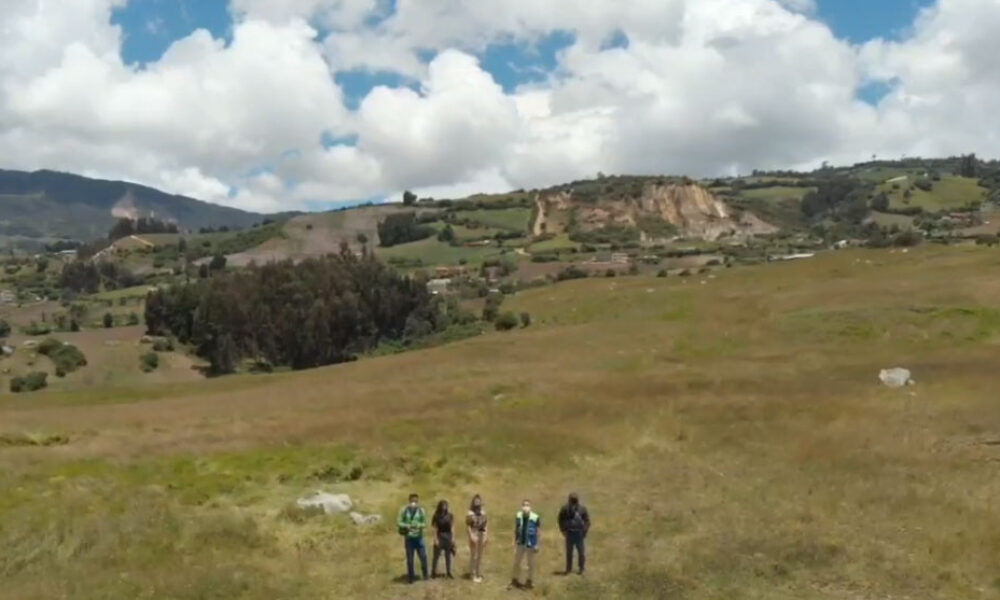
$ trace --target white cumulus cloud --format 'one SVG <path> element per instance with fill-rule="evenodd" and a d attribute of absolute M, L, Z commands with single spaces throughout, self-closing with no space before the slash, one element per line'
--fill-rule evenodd
<path fill-rule="evenodd" d="M 871 155 L 1000 154 L 1000 127 L 991 114 L 1000 101 L 1000 0 L 942 0 L 924 10 L 902 37 L 852 46 L 816 19 L 813 0 L 578 0 L 569 10 L 564 3 L 511 0 L 397 0 L 394 13 L 386 0 L 232 0 L 232 42 L 226 43 L 201 30 L 175 41 L 161 58 L 140 68 L 124 64 L 120 55 L 123 32 L 110 21 L 111 11 L 126 0 L 4 0 L 0 32 L 0 168 L 55 168 L 135 181 L 225 204 L 263 211 L 302 208 L 312 202 L 334 202 L 392 196 L 409 187 L 430 195 L 535 187 L 603 172 L 716 174 L 864 159 Z M 535 46 L 555 32 L 570 33 L 572 44 L 557 51 L 555 68 L 533 81 L 507 90 L 481 63 L 482 52 L 496 42 Z M 346 71 L 396 73 L 405 84 L 374 87 L 350 110 L 334 77 Z M 858 89 L 874 81 L 884 84 L 890 92 L 874 106 L 857 100 Z M 330 136 L 351 142 L 323 145 Z"/>

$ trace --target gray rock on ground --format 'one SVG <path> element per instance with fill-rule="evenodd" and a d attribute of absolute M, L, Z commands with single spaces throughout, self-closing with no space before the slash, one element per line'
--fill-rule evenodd
<path fill-rule="evenodd" d="M 321 509 L 326 515 L 346 513 L 352 509 L 353 503 L 350 497 L 345 494 L 329 494 L 318 490 L 317 492 L 309 496 L 298 499 L 296 503 L 299 507 L 304 509 L 315 508 Z"/>
<path fill-rule="evenodd" d="M 900 388 L 909 385 L 915 385 L 910 371 L 903 368 L 882 369 L 879 374 L 879 378 L 883 385 L 892 388 Z"/>
<path fill-rule="evenodd" d="M 350 512 L 349 516 L 356 525 L 373 525 L 381 522 L 381 515 L 376 514 L 366 515 L 356 512 Z"/>

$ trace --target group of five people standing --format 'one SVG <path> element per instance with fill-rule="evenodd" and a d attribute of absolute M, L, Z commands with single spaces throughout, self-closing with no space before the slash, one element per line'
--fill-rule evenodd
<path fill-rule="evenodd" d="M 527 562 L 527 576 L 523 588 L 533 588 L 534 560 L 541 543 L 541 518 L 531 510 L 531 503 L 526 498 L 514 519 L 514 544 L 515 554 L 510 587 L 522 587 L 519 580 L 523 570 L 523 562 Z M 415 559 L 419 557 L 423 579 L 428 579 L 427 553 L 424 543 L 424 532 L 428 523 L 417 494 L 411 494 L 407 505 L 400 510 L 397 522 L 399 532 L 405 539 L 407 582 L 412 583 L 416 580 Z M 566 575 L 572 572 L 574 550 L 577 555 L 578 574 L 583 575 L 586 560 L 585 540 L 590 528 L 590 515 L 574 492 L 560 511 L 558 517 L 559 528 L 565 539 L 566 555 Z M 454 537 L 454 515 L 450 512 L 448 502 L 443 500 L 438 503 L 430 523 L 434 530 L 433 559 L 431 577 L 437 578 L 440 557 L 445 556 L 445 577 L 452 578 L 452 557 L 458 553 Z M 482 582 L 482 558 L 488 539 L 488 520 L 481 496 L 477 493 L 471 500 L 465 523 L 468 536 L 470 556 L 469 576 L 475 582 Z"/>

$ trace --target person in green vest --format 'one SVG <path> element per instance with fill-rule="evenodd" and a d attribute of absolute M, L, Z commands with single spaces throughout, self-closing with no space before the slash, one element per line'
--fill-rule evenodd
<path fill-rule="evenodd" d="M 414 554 L 418 554 L 421 564 L 422 576 L 424 580 L 428 580 L 428 571 L 427 556 L 424 541 L 424 533 L 427 523 L 425 512 L 419 504 L 419 496 L 415 493 L 410 495 L 408 504 L 401 509 L 398 516 L 397 523 L 399 534 L 404 536 L 407 568 L 407 577 L 408 583 L 412 584 L 416 579 L 414 561 Z"/>
<path fill-rule="evenodd" d="M 540 528 L 540 516 L 532 512 L 530 500 L 524 499 L 521 509 L 515 516 L 514 544 L 515 548 L 515 557 L 509 589 L 521 587 L 519 581 L 522 570 L 522 562 L 527 558 L 528 575 L 524 585 L 525 589 L 533 589 L 533 580 L 535 555 L 538 551 L 541 539 Z"/>

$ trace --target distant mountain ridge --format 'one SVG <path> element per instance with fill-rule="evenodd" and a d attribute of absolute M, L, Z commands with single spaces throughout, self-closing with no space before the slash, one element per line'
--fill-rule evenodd
<path fill-rule="evenodd" d="M 68 238 L 88 240 L 106 235 L 114 219 L 120 217 L 154 217 L 161 220 L 176 222 L 181 229 L 197 229 L 203 227 L 248 227 L 264 219 L 265 215 L 214 204 L 179 195 L 169 194 L 153 188 L 128 182 L 94 179 L 72 174 L 47 170 L 29 172 L 0 169 L 0 236 L 14 236 L 32 238 Z"/>

